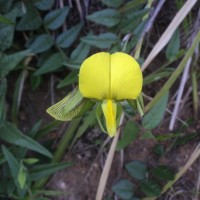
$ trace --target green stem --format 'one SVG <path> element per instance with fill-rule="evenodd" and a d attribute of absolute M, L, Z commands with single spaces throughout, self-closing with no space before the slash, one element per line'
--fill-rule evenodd
<path fill-rule="evenodd" d="M 199 31 L 196 36 L 190 48 L 187 52 L 186 54 L 177 68 L 173 73 L 168 80 L 161 89 L 156 95 L 152 101 L 146 105 L 144 109 L 145 113 L 153 107 L 153 105 L 155 105 L 158 100 L 162 97 L 164 93 L 168 91 L 174 83 L 178 77 L 182 72 L 188 60 L 193 54 L 196 47 L 199 43 L 200 39 L 200 31 Z"/>
<path fill-rule="evenodd" d="M 60 140 L 60 143 L 58 144 L 58 148 L 56 152 L 55 152 L 51 163 L 56 163 L 60 161 L 62 157 L 65 152 L 65 151 L 69 146 L 69 145 L 73 138 L 81 120 L 81 118 L 79 118 L 74 120 L 70 123 L 70 124 L 69 128 L 66 131 L 63 136 Z M 35 183 L 33 187 L 35 189 L 39 189 L 43 187 L 47 182 L 49 178 L 49 176 Z"/>

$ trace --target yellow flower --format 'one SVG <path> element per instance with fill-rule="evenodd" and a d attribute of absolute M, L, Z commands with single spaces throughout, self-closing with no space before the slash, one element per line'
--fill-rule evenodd
<path fill-rule="evenodd" d="M 79 74 L 79 89 L 81 94 L 86 98 L 90 98 L 104 101 L 101 104 L 106 123 L 107 131 L 110 137 L 114 136 L 116 133 L 116 124 L 117 106 L 116 101 L 121 101 L 127 99 L 137 99 L 137 98 L 141 92 L 142 86 L 142 73 L 139 65 L 130 55 L 120 52 L 115 53 L 111 54 L 105 52 L 101 52 L 93 55 L 88 58 L 82 63 Z"/>

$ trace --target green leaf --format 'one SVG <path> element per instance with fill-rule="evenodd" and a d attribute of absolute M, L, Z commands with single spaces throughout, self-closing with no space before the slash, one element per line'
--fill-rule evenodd
<path fill-rule="evenodd" d="M 83 60 L 88 56 L 90 49 L 90 45 L 86 44 L 82 42 L 80 42 L 78 46 L 73 50 L 70 56 L 70 59 L 73 60 L 77 60 L 81 62 L 81 64 Z"/>
<path fill-rule="evenodd" d="M 124 179 L 122 180 L 121 180 L 114 185 L 112 187 L 112 191 L 120 197 L 120 198 L 125 199 L 129 199 L 133 196 L 134 192 L 133 190 L 133 186 L 131 182 L 125 179 Z"/>
<path fill-rule="evenodd" d="M 117 10 L 113 9 L 103 9 L 105 10 L 98 11 L 92 14 L 87 16 L 87 19 L 94 22 L 98 24 L 104 25 L 108 27 L 110 27 L 114 26 L 118 24 L 120 20 L 120 15 Z"/>
<path fill-rule="evenodd" d="M 54 30 L 58 28 L 65 22 L 65 18 L 66 18 L 68 14 L 70 9 L 67 6 L 59 9 L 57 9 L 52 11 L 47 14 L 44 19 L 44 25 L 48 28 L 52 30 Z"/>
<path fill-rule="evenodd" d="M 27 51 L 22 51 L 12 54 L 8 55 L 4 54 L 0 55 L 0 77 L 4 77 L 8 75 L 8 73 L 12 70 L 19 64 L 22 59 L 24 59 L 27 55 L 28 57 L 29 51 L 25 50 Z"/>
<path fill-rule="evenodd" d="M 56 41 L 57 45 L 62 48 L 67 48 L 72 45 L 72 44 L 76 39 L 82 27 L 82 24 L 80 23 L 76 25 L 60 34 L 57 38 Z"/>
<path fill-rule="evenodd" d="M 31 179 L 31 180 L 36 181 L 43 179 L 43 178 L 55 173 L 56 172 L 65 168 L 68 167 L 72 166 L 72 163 L 67 162 L 63 162 L 63 163 L 50 164 L 38 165 L 33 168 L 29 171 Z"/>
<path fill-rule="evenodd" d="M 7 162 L 9 166 L 12 176 L 14 180 L 17 180 L 17 178 L 20 166 L 19 162 L 17 160 L 6 147 L 2 145 L 2 151 Z"/>
<path fill-rule="evenodd" d="M 155 137 L 150 130 L 146 130 L 142 135 L 140 138 L 141 139 L 151 139 L 155 140 Z"/>
<path fill-rule="evenodd" d="M 6 100 L 5 100 L 7 89 L 7 81 L 4 77 L 1 81 L 0 79 L 0 127 L 1 125 L 4 121 L 6 118 Z"/>
<path fill-rule="evenodd" d="M 52 156 L 52 154 L 45 148 L 31 138 L 27 136 L 21 132 L 13 125 L 7 122 L 8 123 L 6 123 L 0 127 L 0 132 L 3 134 L 0 134 L 0 138 L 5 141 L 11 144 L 13 144 L 18 145 L 37 152 L 42 154 L 46 156 L 51 158 Z"/>
<path fill-rule="evenodd" d="M 106 48 L 110 48 L 112 44 L 116 43 L 117 41 L 118 40 L 116 35 L 112 33 L 103 33 L 97 36 L 95 35 L 89 35 L 81 38 L 82 41 L 93 46 L 104 49 Z"/>
<path fill-rule="evenodd" d="M 155 128 L 161 121 L 164 115 L 167 104 L 168 98 L 169 93 L 167 91 L 159 100 L 151 109 L 147 114 L 145 114 L 143 119 L 142 122 L 143 127 L 147 129 L 151 129 L 150 130 Z"/>
<path fill-rule="evenodd" d="M 173 170 L 167 166 L 162 165 L 160 166 L 159 166 L 155 168 L 152 169 L 152 172 L 155 178 L 157 178 L 159 180 L 167 180 L 165 181 L 173 180 L 175 176 L 175 174 Z"/>
<path fill-rule="evenodd" d="M 26 170 L 22 163 L 21 164 L 19 169 L 18 178 L 18 182 L 21 189 L 25 189 L 24 188 L 26 181 L 27 177 L 26 176 Z"/>
<path fill-rule="evenodd" d="M 66 86 L 71 84 L 75 82 L 78 82 L 78 77 L 77 72 L 78 74 L 77 70 L 73 70 L 75 71 L 72 71 L 68 74 L 67 75 L 57 86 L 57 88 L 59 88 L 66 87 Z"/>
<path fill-rule="evenodd" d="M 12 10 L 4 16 L 2 16 L 0 17 L 1 21 L 0 26 L 0 50 L 4 51 L 5 50 L 11 47 L 12 43 L 13 43 L 14 31 L 15 27 L 14 26 L 16 20 L 17 14 L 17 9 L 14 9 Z"/>
<path fill-rule="evenodd" d="M 137 160 L 126 164 L 125 167 L 129 174 L 133 177 L 138 180 L 142 180 L 146 178 L 147 170 L 146 165 L 140 161 L 137 161 Z"/>
<path fill-rule="evenodd" d="M 137 125 L 133 122 L 129 121 L 130 122 L 127 122 L 124 129 L 124 133 L 122 137 L 118 142 L 117 145 L 116 150 L 120 150 L 126 147 L 130 144 L 131 144 L 133 140 L 135 140 L 140 130 L 139 129 Z"/>
<path fill-rule="evenodd" d="M 14 0 L 7 0 L 9 1 L 1 0 L 0 1 L 0 12 L 3 13 L 7 13 L 10 9 L 12 5 L 13 1 Z"/>
<path fill-rule="evenodd" d="M 155 146 L 154 144 L 153 151 L 153 152 L 159 156 L 165 155 L 164 154 L 164 150 L 165 152 L 164 146 L 160 144 L 156 144 Z"/>
<path fill-rule="evenodd" d="M 38 160 L 40 159 L 34 158 L 25 158 L 27 159 L 23 159 L 23 162 L 30 165 L 34 164 L 40 161 Z"/>
<path fill-rule="evenodd" d="M 64 58 L 62 54 L 60 53 L 55 53 L 49 57 L 45 60 L 43 64 L 34 74 L 35 75 L 39 75 L 54 71 L 60 68 L 61 67 L 62 67 L 64 60 Z"/>
<path fill-rule="evenodd" d="M 50 7 L 51 9 L 54 4 L 54 0 L 38 0 L 33 4 L 40 10 L 45 11 L 50 9 Z"/>
<path fill-rule="evenodd" d="M 71 92 L 63 99 L 49 108 L 47 109 L 47 113 L 56 119 L 62 121 L 69 121 L 76 117 L 80 116 L 81 115 L 87 110 L 93 106 L 94 104 L 91 100 L 83 98 L 78 88 L 76 88 Z"/>
<path fill-rule="evenodd" d="M 149 180 L 150 181 L 146 181 L 142 182 L 140 186 L 141 190 L 145 195 L 150 196 L 159 196 L 161 193 L 161 188 L 155 181 Z"/>
<path fill-rule="evenodd" d="M 36 8 L 29 2 L 26 5 L 26 11 L 17 25 L 16 29 L 20 31 L 26 31 L 35 30 L 39 29 L 42 24 L 42 20 Z"/>
<path fill-rule="evenodd" d="M 40 53 L 45 51 L 51 48 L 53 44 L 53 40 L 51 36 L 47 34 L 43 34 L 38 36 L 37 36 L 33 42 L 30 42 L 32 43 L 28 45 L 28 48 L 32 51 L 30 52 L 36 53 Z"/>
<path fill-rule="evenodd" d="M 121 4 L 122 6 L 123 1 L 121 0 L 101 0 L 103 4 L 108 5 L 106 6 L 111 7 L 118 8 Z"/>
<path fill-rule="evenodd" d="M 174 33 L 170 41 L 167 46 L 166 52 L 166 56 L 168 60 L 173 60 L 176 55 L 178 54 L 180 47 L 180 33 L 178 28 Z"/>

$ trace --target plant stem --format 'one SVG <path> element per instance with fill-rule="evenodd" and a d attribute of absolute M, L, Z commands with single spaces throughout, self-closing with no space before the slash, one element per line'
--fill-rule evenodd
<path fill-rule="evenodd" d="M 119 136 L 120 132 L 120 128 L 118 128 L 117 132 L 112 142 L 107 158 L 101 175 L 100 181 L 98 187 L 96 196 L 96 200 L 102 200 L 103 195 L 107 181 L 110 170 L 114 155 L 115 151 Z M 123 112 L 120 120 L 119 127 L 122 125 L 124 118 L 124 114 Z"/>

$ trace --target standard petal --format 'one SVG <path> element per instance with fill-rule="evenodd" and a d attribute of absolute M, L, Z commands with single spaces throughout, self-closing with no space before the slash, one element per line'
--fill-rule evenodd
<path fill-rule="evenodd" d="M 141 92 L 143 79 L 142 77 L 142 73 L 139 65 L 134 58 L 133 59 L 130 55 L 120 52 L 118 52 L 111 55 L 111 98 L 114 99 L 118 100 L 129 99 L 136 99 Z"/>
<path fill-rule="evenodd" d="M 81 66 L 79 74 L 79 88 L 82 95 L 87 98 L 92 98 L 99 99 L 99 100 L 108 98 L 109 93 L 110 77 L 109 79 L 110 73 L 110 54 L 105 52 L 100 52 L 102 53 L 97 53 L 91 56 L 84 61 Z"/>
<path fill-rule="evenodd" d="M 109 99 L 103 102 L 101 106 L 103 111 L 104 116 L 106 121 L 106 125 L 107 131 L 110 137 L 113 137 L 116 133 L 116 121 L 117 107 L 116 103 L 113 100 Z"/>

